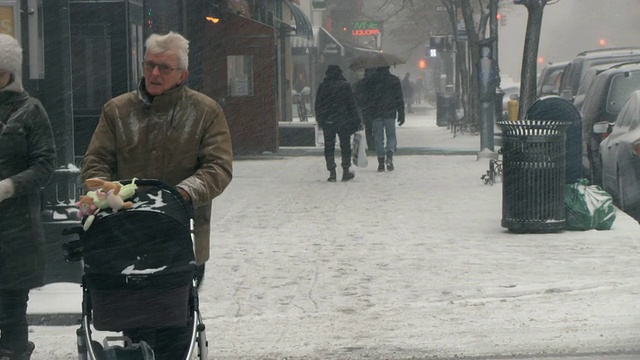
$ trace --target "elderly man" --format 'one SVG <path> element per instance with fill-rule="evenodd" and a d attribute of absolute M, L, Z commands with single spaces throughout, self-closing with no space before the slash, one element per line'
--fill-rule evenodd
<path fill-rule="evenodd" d="M 212 200 L 223 192 L 232 179 L 232 146 L 227 123 L 221 107 L 212 99 L 187 87 L 189 41 L 179 34 L 170 32 L 164 35 L 153 34 L 147 40 L 145 58 L 143 65 L 144 77 L 140 82 L 137 90 L 118 96 L 105 104 L 100 118 L 83 160 L 81 176 L 82 180 L 95 177 L 111 180 L 138 178 L 159 179 L 172 186 L 194 207 L 196 262 L 198 266 L 200 282 L 209 253 L 211 204 Z M 161 329 L 128 334 L 135 340 L 144 340 L 151 344 L 156 353 L 156 359 L 181 359 L 187 346 L 187 328 L 181 329 Z"/>

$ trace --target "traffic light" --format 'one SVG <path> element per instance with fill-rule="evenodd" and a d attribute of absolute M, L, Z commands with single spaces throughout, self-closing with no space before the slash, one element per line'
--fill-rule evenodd
<path fill-rule="evenodd" d="M 147 17 L 147 25 L 148 29 L 153 30 L 153 17 L 152 8 L 150 7 L 148 8 Z"/>
<path fill-rule="evenodd" d="M 443 36 L 431 36 L 430 41 L 430 48 L 431 50 L 435 50 L 438 52 L 444 51 L 445 49 L 445 39 L 447 39 Z"/>
<path fill-rule="evenodd" d="M 427 65 L 427 63 L 425 59 L 421 59 L 418 61 L 418 65 L 419 69 L 425 69 Z"/>

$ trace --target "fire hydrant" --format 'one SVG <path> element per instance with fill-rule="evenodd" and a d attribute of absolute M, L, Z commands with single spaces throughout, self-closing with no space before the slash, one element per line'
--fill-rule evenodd
<path fill-rule="evenodd" d="M 508 101 L 507 104 L 507 110 L 508 120 L 514 121 L 518 120 L 518 116 L 519 100 L 517 95 L 512 95 Z"/>

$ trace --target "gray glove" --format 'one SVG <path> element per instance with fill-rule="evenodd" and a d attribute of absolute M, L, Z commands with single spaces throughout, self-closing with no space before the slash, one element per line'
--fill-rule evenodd
<path fill-rule="evenodd" d="M 0 203 L 14 195 L 15 189 L 13 181 L 8 178 L 1 181 L 0 182 Z"/>

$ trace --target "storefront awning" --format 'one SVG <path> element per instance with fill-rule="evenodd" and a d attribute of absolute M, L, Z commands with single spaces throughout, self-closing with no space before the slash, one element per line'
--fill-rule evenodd
<path fill-rule="evenodd" d="M 291 0 L 284 0 L 284 4 L 286 4 L 290 9 L 295 21 L 296 26 L 295 31 L 295 36 L 296 36 L 308 39 L 313 39 L 313 33 L 312 24 L 310 20 L 307 16 L 302 10 L 299 6 L 291 2 Z"/>
<path fill-rule="evenodd" d="M 319 52 L 326 55 L 330 54 L 334 54 L 342 56 L 346 55 L 345 54 L 345 47 L 327 30 L 323 27 L 319 27 L 318 42 Z"/>
<path fill-rule="evenodd" d="M 319 27 L 318 27 L 313 26 L 312 29 L 313 36 L 312 39 L 308 39 L 300 37 L 295 37 L 291 38 L 292 49 L 293 48 L 317 48 L 318 46 L 318 39 Z"/>
<path fill-rule="evenodd" d="M 365 53 L 380 53 L 381 51 L 379 50 L 368 48 L 359 47 L 348 43 L 344 43 L 345 46 L 350 50 L 356 53 L 360 52 Z"/>

